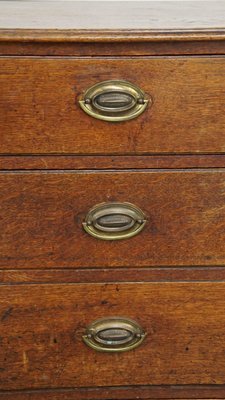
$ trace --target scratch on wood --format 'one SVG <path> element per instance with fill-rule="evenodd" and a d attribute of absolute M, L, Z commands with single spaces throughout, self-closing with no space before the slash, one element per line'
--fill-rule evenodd
<path fill-rule="evenodd" d="M 12 313 L 13 307 L 8 307 L 10 308 L 7 308 L 5 312 L 2 314 L 1 319 L 2 322 L 6 320 L 10 315 Z"/>
<path fill-rule="evenodd" d="M 27 356 L 26 351 L 23 351 L 23 357 L 21 358 L 23 358 L 22 362 L 23 360 L 23 366 L 26 373 L 28 370 L 29 360 Z"/>

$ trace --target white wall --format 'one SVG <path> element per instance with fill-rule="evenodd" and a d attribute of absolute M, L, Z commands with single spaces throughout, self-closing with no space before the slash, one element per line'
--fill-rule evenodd
<path fill-rule="evenodd" d="M 29 2 L 36 1 L 41 2 L 41 1 L 45 2 L 57 1 L 63 2 L 72 1 L 74 2 L 79 1 L 111 1 L 109 2 L 116 1 L 120 2 L 123 1 L 134 1 L 138 3 L 138 1 L 142 1 L 140 2 L 147 1 L 149 2 L 154 1 L 172 1 L 170 0 L 0 0 L 0 2 L 3 1 L 24 1 Z M 173 1 L 182 2 L 187 1 L 191 1 L 189 0 L 171 0 Z M 207 1 L 205 0 L 194 0 L 197 1 Z"/>

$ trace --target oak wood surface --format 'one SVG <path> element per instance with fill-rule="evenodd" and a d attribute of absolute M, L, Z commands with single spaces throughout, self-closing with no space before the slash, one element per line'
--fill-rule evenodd
<path fill-rule="evenodd" d="M 109 58 L 94 59 L 32 58 L 0 58 L 0 82 L 1 88 L 0 107 L 1 141 L 0 152 L 11 154 L 110 154 L 181 153 L 225 153 L 225 141 L 223 133 L 225 129 L 225 119 L 224 108 L 225 98 L 224 85 L 225 63 L 224 57 L 206 57 L 142 58 L 138 59 L 124 58 L 117 59 Z M 132 120 L 120 123 L 101 121 L 87 115 L 78 105 L 78 96 L 93 84 L 109 79 L 124 79 L 137 85 L 153 98 L 153 107 L 148 107 L 142 115 Z"/>
<path fill-rule="evenodd" d="M 163 266 L 225 266 L 224 232 L 225 220 L 225 170 L 212 170 L 158 170 L 134 172 L 130 171 L 101 171 L 65 172 L 61 171 L 29 172 L 2 172 L 0 176 L 1 200 L 1 214 L 0 267 L 8 269 L 41 268 L 138 267 Z M 91 237 L 82 229 L 82 224 L 88 211 L 97 204 L 110 201 L 128 202 L 140 207 L 146 215 L 147 223 L 143 231 L 131 239 L 116 241 L 105 241 Z"/>
<path fill-rule="evenodd" d="M 83 389 L 59 390 L 61 391 L 53 390 L 25 391 L 19 392 L 15 391 L 0 393 L 1 398 L 4 400 L 48 400 L 135 400 L 137 399 L 142 400 L 171 399 L 176 400 L 180 399 L 187 400 L 193 399 L 198 400 L 202 399 L 211 400 L 224 399 L 224 389 L 215 385 L 214 388 L 205 386 L 200 387 L 196 384 L 195 390 L 192 385 L 191 387 L 179 386 L 176 389 L 176 386 L 164 386 L 159 387 L 155 386 L 143 387 L 115 388 L 112 387 L 107 389 L 103 388 L 99 389 L 96 388 L 92 389 Z"/>
<path fill-rule="evenodd" d="M 115 169 L 136 169 L 174 169 L 179 168 L 183 169 L 206 168 L 225 168 L 225 155 L 218 154 L 216 155 L 186 155 L 151 155 L 129 156 L 120 156 L 112 155 L 105 156 L 101 155 L 95 156 L 50 155 L 14 156 L 0 156 L 0 170 L 84 170 Z"/>
<path fill-rule="evenodd" d="M 225 55 L 225 5 L 223 1 L 207 2 L 28 2 L 0 1 L 0 55 L 9 56 L 0 58 L 0 136 L 0 170 L 9 171 L 0 174 L 0 340 L 0 400 L 48 400 L 225 399 L 224 379 L 225 329 L 224 310 L 225 252 L 224 247 L 225 203 L 225 151 L 224 84 L 225 62 L 221 55 Z M 77 96 L 100 79 L 129 79 L 153 96 L 153 107 L 136 120 L 116 125 L 94 120 L 84 114 L 77 106 Z M 148 217 L 146 229 L 138 236 L 128 241 L 113 243 L 98 241 L 84 233 L 81 224 L 89 208 L 101 201 L 130 201 L 144 209 Z M 86 325 L 97 317 L 123 314 L 140 322 L 149 333 L 143 346 L 129 353 L 113 355 L 96 353 L 82 343 L 81 336 Z"/>
<path fill-rule="evenodd" d="M 32 38 L 26 38 L 26 41 L 18 41 L 14 30 L 13 33 L 8 39 L 0 40 L 0 55 L 7 56 L 32 56 L 36 55 L 53 56 L 89 56 L 93 57 L 104 56 L 130 56 L 134 57 L 138 56 L 183 55 L 225 55 L 225 45 L 223 40 L 195 40 L 191 41 L 191 36 L 189 40 L 179 41 L 175 41 L 173 40 L 167 41 L 168 35 L 166 36 L 164 41 L 136 41 L 127 42 L 119 41 L 107 42 L 72 42 L 68 41 L 68 37 L 65 33 L 64 38 L 61 42 L 55 42 L 50 39 L 48 34 L 48 40 L 44 41 L 33 41 Z M 0 34 L 0 39 L 3 39 Z"/>
<path fill-rule="evenodd" d="M 10 269 L 0 270 L 0 284 L 14 284 L 25 283 L 23 284 L 37 283 L 41 284 L 48 283 L 80 283 L 133 282 L 156 282 L 201 281 L 210 281 L 225 280 L 225 267 L 210 266 L 212 267 L 191 267 L 145 268 L 136 267 L 136 268 L 100 268 L 70 269 L 66 268 L 60 269 Z"/>
<path fill-rule="evenodd" d="M 12 287 L 8 285 L 1 287 L 0 306 L 1 321 L 0 330 L 1 341 L 0 354 L 2 361 L 0 375 L 0 388 L 5 390 L 14 389 L 83 387 L 94 386 L 145 385 L 224 384 L 225 321 L 224 308 L 225 282 L 191 283 L 139 283 L 47 285 L 16 285 Z M 138 321 L 148 334 L 141 346 L 135 350 L 119 354 L 99 353 L 89 348 L 83 343 L 81 338 L 87 324 L 98 318 L 117 315 L 126 316 Z"/>
<path fill-rule="evenodd" d="M 192 396 L 190 397 L 174 397 L 175 392 L 179 395 L 181 390 L 176 390 L 174 385 L 172 393 L 167 389 L 160 387 L 160 391 L 154 388 L 149 387 L 147 390 L 142 388 L 132 387 L 124 389 L 120 389 L 110 388 L 106 390 L 102 388 L 93 390 L 71 390 L 67 391 L 63 390 L 58 391 L 46 391 L 42 390 L 38 391 L 20 392 L 8 392 L 0 395 L 3 400 L 13 399 L 18 400 L 89 400 L 136 400 L 140 393 L 144 397 L 138 397 L 139 400 L 145 400 L 169 399 L 177 400 L 179 399 L 188 400 L 192 399 L 199 400 L 203 398 L 198 396 L 204 395 L 204 400 L 215 400 L 223 398 L 221 393 L 223 393 L 223 389 L 221 389 L 218 397 L 218 390 L 214 389 L 202 389 L 188 390 L 187 394 Z M 187 392 L 186 388 L 181 386 L 183 393 Z M 205 397 L 206 392 L 208 396 L 211 394 L 215 394 L 213 397 Z M 153 393 L 153 397 L 148 397 Z M 172 397 L 168 397 L 168 392 Z M 198 397 L 194 397 L 197 393 Z"/>
<path fill-rule="evenodd" d="M 0 26 L 0 54 L 5 55 L 79 55 L 88 55 L 92 56 L 101 55 L 136 55 L 196 54 L 225 54 L 224 42 L 225 38 L 224 16 L 225 10 L 223 1 L 207 1 L 202 8 L 202 3 L 193 1 L 183 2 L 170 1 L 162 2 L 126 2 L 85 2 L 27 2 L 1 1 Z"/>

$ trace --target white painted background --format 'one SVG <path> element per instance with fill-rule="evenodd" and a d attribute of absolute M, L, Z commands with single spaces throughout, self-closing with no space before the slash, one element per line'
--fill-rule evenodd
<path fill-rule="evenodd" d="M 81 1 L 105 1 L 111 1 L 109 2 L 115 1 L 113 2 L 119 1 L 117 2 L 126 1 L 133 1 L 137 2 L 139 1 L 143 2 L 144 1 L 148 2 L 155 1 L 172 1 L 170 0 L 47 0 L 48 2 L 51 1 L 58 1 L 63 2 L 74 1 L 72 2 Z M 40 1 L 46 2 L 46 0 L 0 0 L 0 2 L 3 1 L 16 1 L 34 2 L 32 1 L 38 2 L 42 2 Z M 182 2 L 191 1 L 189 0 L 172 0 L 174 1 L 182 3 Z M 204 2 L 207 0 L 195 0 L 195 2 Z"/>

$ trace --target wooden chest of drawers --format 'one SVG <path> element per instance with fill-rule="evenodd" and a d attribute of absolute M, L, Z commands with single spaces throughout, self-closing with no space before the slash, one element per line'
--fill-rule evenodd
<path fill-rule="evenodd" d="M 225 73 L 225 6 L 223 2 L 10 2 L 2 1 L 0 7 L 0 331 L 0 398 L 4 400 L 58 400 L 225 399 Z"/>

